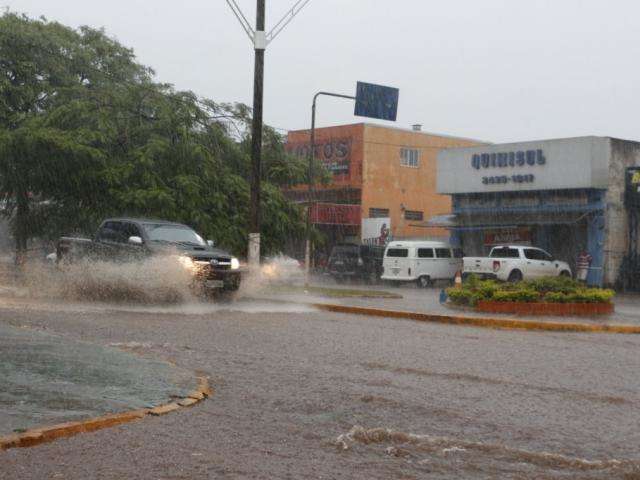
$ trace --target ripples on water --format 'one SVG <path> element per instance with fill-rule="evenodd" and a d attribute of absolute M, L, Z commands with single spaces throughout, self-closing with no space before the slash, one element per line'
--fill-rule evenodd
<path fill-rule="evenodd" d="M 610 459 L 594 460 L 574 457 L 552 452 L 535 452 L 499 444 L 478 442 L 430 435 L 408 433 L 382 428 L 367 429 L 360 426 L 354 426 L 349 432 L 339 435 L 332 443 L 341 451 L 348 451 L 370 447 L 391 458 L 402 460 L 406 466 L 410 464 L 421 470 L 443 473 L 453 467 L 478 473 L 502 475 L 518 474 L 515 478 L 547 478 L 551 477 L 609 478 L 640 479 L 640 463 L 628 460 Z"/>

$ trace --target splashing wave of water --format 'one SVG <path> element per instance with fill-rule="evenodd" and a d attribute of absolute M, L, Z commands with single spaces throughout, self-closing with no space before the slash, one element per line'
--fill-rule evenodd
<path fill-rule="evenodd" d="M 472 454 L 489 455 L 511 463 L 525 463 L 541 467 L 560 470 L 564 469 L 584 471 L 616 469 L 625 467 L 636 470 L 638 465 L 632 462 L 614 459 L 602 460 L 591 460 L 567 456 L 562 454 L 546 452 L 534 452 L 499 444 L 478 442 L 428 435 L 420 435 L 382 428 L 366 429 L 360 426 L 354 426 L 349 432 L 338 436 L 332 443 L 342 450 L 349 450 L 358 444 L 366 445 L 375 444 L 392 444 L 384 450 L 387 454 L 395 456 L 410 456 L 421 453 L 428 453 L 443 456 L 455 454 L 463 455 L 468 453 Z"/>

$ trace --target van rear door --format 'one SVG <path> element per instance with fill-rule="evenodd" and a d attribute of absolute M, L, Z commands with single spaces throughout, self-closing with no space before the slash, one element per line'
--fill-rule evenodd
<path fill-rule="evenodd" d="M 386 252 L 384 262 L 384 267 L 385 277 L 390 278 L 396 277 L 400 280 L 405 279 L 409 276 L 410 263 L 409 254 L 409 247 L 399 247 L 389 247 Z"/>
<path fill-rule="evenodd" d="M 432 278 L 443 279 L 451 279 L 455 275 L 455 271 L 451 271 L 455 269 L 456 260 L 453 256 L 451 249 L 448 247 L 435 248 L 436 254 L 436 267 L 437 275 Z"/>

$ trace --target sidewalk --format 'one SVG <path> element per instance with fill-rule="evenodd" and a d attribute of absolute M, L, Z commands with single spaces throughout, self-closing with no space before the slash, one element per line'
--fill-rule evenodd
<path fill-rule="evenodd" d="M 194 389 L 196 383 L 192 373 L 174 367 L 167 363 L 145 359 L 117 348 L 110 348 L 88 343 L 71 341 L 63 337 L 51 335 L 38 331 L 12 327 L 0 322 L 0 436 L 39 426 L 78 420 L 101 415 L 154 406 L 165 403 L 173 396 L 185 396 L 188 391 Z"/>

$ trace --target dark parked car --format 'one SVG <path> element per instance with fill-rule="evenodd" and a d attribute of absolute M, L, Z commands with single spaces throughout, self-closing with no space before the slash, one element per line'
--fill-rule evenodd
<path fill-rule="evenodd" d="M 374 283 L 378 282 L 382 273 L 382 263 L 384 255 L 384 246 L 375 246 L 351 244 L 340 244 L 333 247 L 328 263 L 328 273 L 338 282 L 342 282 L 348 279 L 357 279 L 362 280 L 368 283 Z"/>
<path fill-rule="evenodd" d="M 191 228 L 181 224 L 159 220 L 120 218 L 114 218 L 103 221 L 94 238 L 61 237 L 58 242 L 56 252 L 57 262 L 71 262 L 81 259 L 91 259 L 124 263 L 139 261 L 154 255 L 167 255 L 167 261 L 178 261 L 193 274 L 194 286 L 200 287 L 207 293 L 219 291 L 235 291 L 240 287 L 241 271 L 238 259 L 222 249 L 215 248 L 212 241 L 206 241 Z"/>

